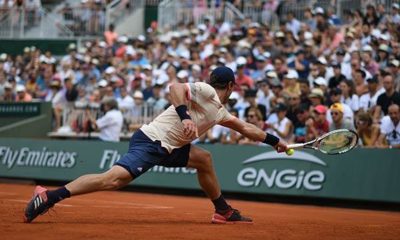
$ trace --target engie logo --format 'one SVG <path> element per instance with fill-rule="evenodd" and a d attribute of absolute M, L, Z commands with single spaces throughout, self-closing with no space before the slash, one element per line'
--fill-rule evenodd
<path fill-rule="evenodd" d="M 312 191 L 320 190 L 325 179 L 325 174 L 319 170 L 314 170 L 308 171 L 300 169 L 276 169 L 278 168 L 271 169 L 265 168 L 245 167 L 238 173 L 237 180 L 238 184 L 244 187 L 252 187 L 265 186 L 269 188 L 292 189 L 292 188 L 299 189 L 303 188 Z M 296 151 L 293 155 L 289 157 L 282 154 L 278 154 L 277 152 L 268 152 L 257 155 L 243 161 L 243 165 L 248 165 L 262 161 L 275 161 L 273 160 L 281 161 L 282 159 L 294 161 L 301 161 L 310 162 L 317 165 L 326 166 L 326 163 L 320 159 L 310 154 L 304 152 Z"/>

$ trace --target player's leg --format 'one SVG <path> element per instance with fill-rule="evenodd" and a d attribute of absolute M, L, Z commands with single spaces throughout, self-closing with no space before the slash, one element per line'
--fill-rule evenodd
<path fill-rule="evenodd" d="M 221 193 L 221 191 L 215 171 L 213 165 L 211 154 L 207 151 L 199 147 L 192 145 L 190 149 L 188 162 L 186 167 L 195 168 L 197 171 L 198 179 L 199 183 L 203 190 L 211 200 L 213 203 L 215 208 L 215 212 L 212 219 L 212 223 L 231 223 L 236 222 L 251 223 L 252 219 L 242 216 L 238 210 L 232 208 L 226 201 Z"/>

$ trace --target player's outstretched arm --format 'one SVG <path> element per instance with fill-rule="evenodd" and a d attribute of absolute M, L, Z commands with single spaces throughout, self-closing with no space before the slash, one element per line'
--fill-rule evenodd
<path fill-rule="evenodd" d="M 188 88 L 186 84 L 179 83 L 175 83 L 170 86 L 170 92 L 171 102 L 180 118 L 184 126 L 184 131 L 185 135 L 189 138 L 193 138 L 198 137 L 198 132 L 197 127 L 191 118 L 187 106 L 189 102 L 189 93 L 190 89 Z"/>
<path fill-rule="evenodd" d="M 281 140 L 275 136 L 270 134 L 265 133 L 264 131 L 254 125 L 250 124 L 239 119 L 235 117 L 232 117 L 231 119 L 220 124 L 222 125 L 229 128 L 233 129 L 248 138 L 253 139 L 251 140 L 262 142 L 268 144 L 272 146 L 279 152 L 285 152 L 287 149 L 286 143 Z"/>

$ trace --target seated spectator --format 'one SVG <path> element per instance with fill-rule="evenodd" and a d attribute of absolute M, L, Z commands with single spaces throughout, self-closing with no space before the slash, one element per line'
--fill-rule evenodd
<path fill-rule="evenodd" d="M 247 118 L 246 116 L 246 120 L 248 123 L 252 124 L 260 128 L 261 129 L 263 128 L 264 122 L 262 116 L 262 114 L 258 108 L 254 107 L 253 107 L 248 110 Z M 253 145 L 257 145 L 260 143 L 243 136 L 239 141 L 238 143 L 240 144 Z"/>
<path fill-rule="evenodd" d="M 92 125 L 91 125 L 94 130 L 99 130 L 100 132 L 99 138 L 104 141 L 120 142 L 120 135 L 122 130 L 123 124 L 123 118 L 122 114 L 118 109 L 118 105 L 117 101 L 113 98 L 106 97 L 102 102 L 102 108 L 106 114 L 104 116 L 96 120 L 91 116 L 90 112 L 87 112 L 88 117 Z"/>
<path fill-rule="evenodd" d="M 266 121 L 266 107 L 262 104 L 257 104 L 256 100 L 256 96 L 257 92 L 258 91 L 250 89 L 245 92 L 245 100 L 249 105 L 245 110 L 244 116 L 247 118 L 248 114 L 248 111 L 252 108 L 257 108 L 261 113 L 263 122 L 264 121 Z"/>
<path fill-rule="evenodd" d="M 357 94 L 355 94 L 355 90 L 353 81 L 345 80 L 341 82 L 340 81 L 339 88 L 341 89 L 342 93 L 341 103 L 344 103 L 348 105 L 352 110 L 352 111 L 356 113 L 359 109 L 359 98 Z"/>
<path fill-rule="evenodd" d="M 379 122 L 380 117 L 383 111 L 384 116 L 388 114 L 388 108 L 391 104 L 395 104 L 400 105 L 400 93 L 396 91 L 395 90 L 395 86 L 393 77 L 391 74 L 385 73 L 383 77 L 383 86 L 385 90 L 385 93 L 383 93 L 378 97 L 377 102 L 377 106 L 375 110 L 374 117 L 374 122 Z"/>
<path fill-rule="evenodd" d="M 308 96 L 308 97 L 311 103 L 311 106 L 315 106 L 320 105 L 324 103 L 324 95 L 323 91 L 319 88 L 313 88 Z"/>
<path fill-rule="evenodd" d="M 329 131 L 335 130 L 338 129 L 344 129 L 355 130 L 353 122 L 351 120 L 344 118 L 344 109 L 342 104 L 340 103 L 334 103 L 330 108 L 330 113 L 332 117 L 332 122 L 329 126 Z"/>
<path fill-rule="evenodd" d="M 372 121 L 372 117 L 368 113 L 364 112 L 359 112 L 359 113 L 356 118 L 356 122 L 357 132 L 360 138 L 363 147 L 375 147 L 379 136 L 379 126 L 375 125 Z"/>
<path fill-rule="evenodd" d="M 27 94 L 26 89 L 24 85 L 17 85 L 15 89 L 16 93 L 17 93 L 15 101 L 18 102 L 30 102 L 32 101 L 32 97 L 28 92 Z"/>
<path fill-rule="evenodd" d="M 307 119 L 305 123 L 306 127 L 306 141 L 309 141 L 314 139 L 328 132 L 329 132 L 329 124 L 326 118 L 326 116 L 327 108 L 323 105 L 319 105 L 315 106 L 311 114 L 311 118 Z"/>
<path fill-rule="evenodd" d="M 304 104 L 301 104 L 295 111 L 296 121 L 293 122 L 294 128 L 294 138 L 295 136 L 294 142 L 297 143 L 304 143 L 306 140 L 306 135 L 307 131 L 306 122 L 310 117 L 309 111 L 308 110 L 308 106 Z"/>
<path fill-rule="evenodd" d="M 341 103 L 341 104 L 343 108 L 344 112 L 344 116 L 342 116 L 346 119 L 349 119 L 352 123 L 354 120 L 354 113 L 350 107 L 346 104 L 341 102 L 342 96 L 342 90 L 339 88 L 335 88 L 337 89 L 332 89 L 330 92 L 330 105 L 332 105 L 335 103 Z M 330 113 L 332 111 L 329 109 L 327 113 L 327 119 L 329 123 L 332 123 L 332 117 Z"/>
<path fill-rule="evenodd" d="M 367 111 L 373 113 L 376 105 L 377 104 L 377 100 L 380 95 L 385 92 L 384 88 L 379 88 L 379 83 L 377 75 L 374 76 L 374 77 L 367 79 L 368 87 L 368 92 L 364 94 L 360 97 L 360 110 Z"/>
<path fill-rule="evenodd" d="M 380 126 L 380 135 L 378 141 L 378 146 L 384 148 L 400 148 L 400 108 L 398 104 L 393 104 L 389 106 L 388 111 L 388 116 L 385 116 L 382 120 L 382 122 Z"/>
<path fill-rule="evenodd" d="M 285 104 L 281 103 L 279 103 L 275 108 L 275 110 L 277 117 L 276 121 L 267 123 L 267 128 L 268 128 L 267 132 L 275 135 L 280 137 L 280 138 L 285 140 L 287 142 L 293 142 L 293 125 L 292 123 L 286 116 L 288 108 Z"/>

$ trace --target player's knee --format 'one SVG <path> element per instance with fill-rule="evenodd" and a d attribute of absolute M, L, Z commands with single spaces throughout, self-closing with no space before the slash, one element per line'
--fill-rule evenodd
<path fill-rule="evenodd" d="M 103 185 L 105 190 L 115 190 L 123 187 L 127 184 L 124 180 L 117 176 L 104 176 L 103 181 Z"/>
<path fill-rule="evenodd" d="M 213 167 L 212 157 L 210 152 L 206 151 L 205 151 L 202 155 L 198 169 L 200 171 L 208 171 L 212 169 Z"/>

